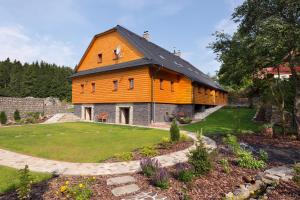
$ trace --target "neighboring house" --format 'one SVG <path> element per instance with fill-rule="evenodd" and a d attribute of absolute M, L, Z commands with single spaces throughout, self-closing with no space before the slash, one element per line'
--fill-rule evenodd
<path fill-rule="evenodd" d="M 267 76 L 268 77 L 278 78 L 283 79 L 288 79 L 293 76 L 292 75 L 290 68 L 283 65 L 278 68 L 274 67 L 263 68 L 258 74 L 258 76 L 261 80 L 262 79 Z M 300 73 L 300 65 L 299 67 L 295 67 L 296 72 L 299 73 Z"/>
<path fill-rule="evenodd" d="M 72 77 L 72 100 L 75 107 L 75 114 L 86 120 L 96 120 L 99 114 L 107 113 L 108 119 L 107 121 L 111 123 L 119 123 L 147 125 L 153 122 L 161 122 L 165 121 L 168 115 L 180 113 L 190 117 L 209 106 L 222 105 L 227 103 L 227 92 L 207 76 L 188 62 L 176 55 L 149 41 L 149 35 L 146 31 L 142 37 L 118 25 L 108 31 L 95 35 L 86 51 L 75 69 L 75 73 Z"/>

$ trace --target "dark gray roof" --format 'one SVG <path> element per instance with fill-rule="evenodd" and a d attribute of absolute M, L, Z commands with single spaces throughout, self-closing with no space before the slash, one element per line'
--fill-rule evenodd
<path fill-rule="evenodd" d="M 111 65 L 104 67 L 99 67 L 88 70 L 80 71 L 76 73 L 69 77 L 72 77 L 70 78 L 81 76 L 93 74 L 110 71 L 115 70 L 128 68 L 132 67 L 143 66 L 141 65 L 151 64 L 151 62 L 150 60 L 146 58 L 142 58 L 137 60 L 126 62 L 118 64 Z"/>
<path fill-rule="evenodd" d="M 193 81 L 206 86 L 220 90 L 225 91 L 221 86 L 210 78 L 205 74 L 188 62 L 180 57 L 175 55 L 167 50 L 147 40 L 142 37 L 119 25 L 112 29 L 114 29 L 121 34 L 121 36 L 128 40 L 132 45 L 144 55 L 144 59 L 137 60 L 137 63 L 133 62 L 129 62 L 105 67 L 100 67 L 95 69 L 79 72 L 74 74 L 73 77 L 84 75 L 91 73 L 98 73 L 104 70 L 108 71 L 109 70 L 124 68 L 129 67 L 133 64 L 136 66 L 144 64 L 155 64 L 184 75 L 191 79 Z"/>

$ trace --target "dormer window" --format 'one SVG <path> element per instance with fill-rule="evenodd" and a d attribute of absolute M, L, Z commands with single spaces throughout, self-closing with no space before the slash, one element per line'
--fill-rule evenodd
<path fill-rule="evenodd" d="M 99 53 L 98 56 L 98 63 L 102 63 L 102 53 Z"/>

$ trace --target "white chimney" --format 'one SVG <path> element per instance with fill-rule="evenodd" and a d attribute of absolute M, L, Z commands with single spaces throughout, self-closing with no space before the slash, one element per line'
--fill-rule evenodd
<path fill-rule="evenodd" d="M 150 39 L 150 35 L 148 31 L 144 31 L 143 35 L 143 39 L 144 38 L 149 41 Z"/>

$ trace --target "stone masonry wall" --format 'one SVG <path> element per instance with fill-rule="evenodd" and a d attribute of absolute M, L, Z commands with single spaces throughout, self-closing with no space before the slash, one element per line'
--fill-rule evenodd
<path fill-rule="evenodd" d="M 21 117 L 25 117 L 28 112 L 40 112 L 45 114 L 46 115 L 54 115 L 52 114 L 67 112 L 70 107 L 70 105 L 62 103 L 58 99 L 54 98 L 36 98 L 28 97 L 24 98 L 4 97 L 0 97 L 0 111 L 4 111 L 7 115 L 8 119 L 12 120 L 15 110 L 19 110 Z"/>

